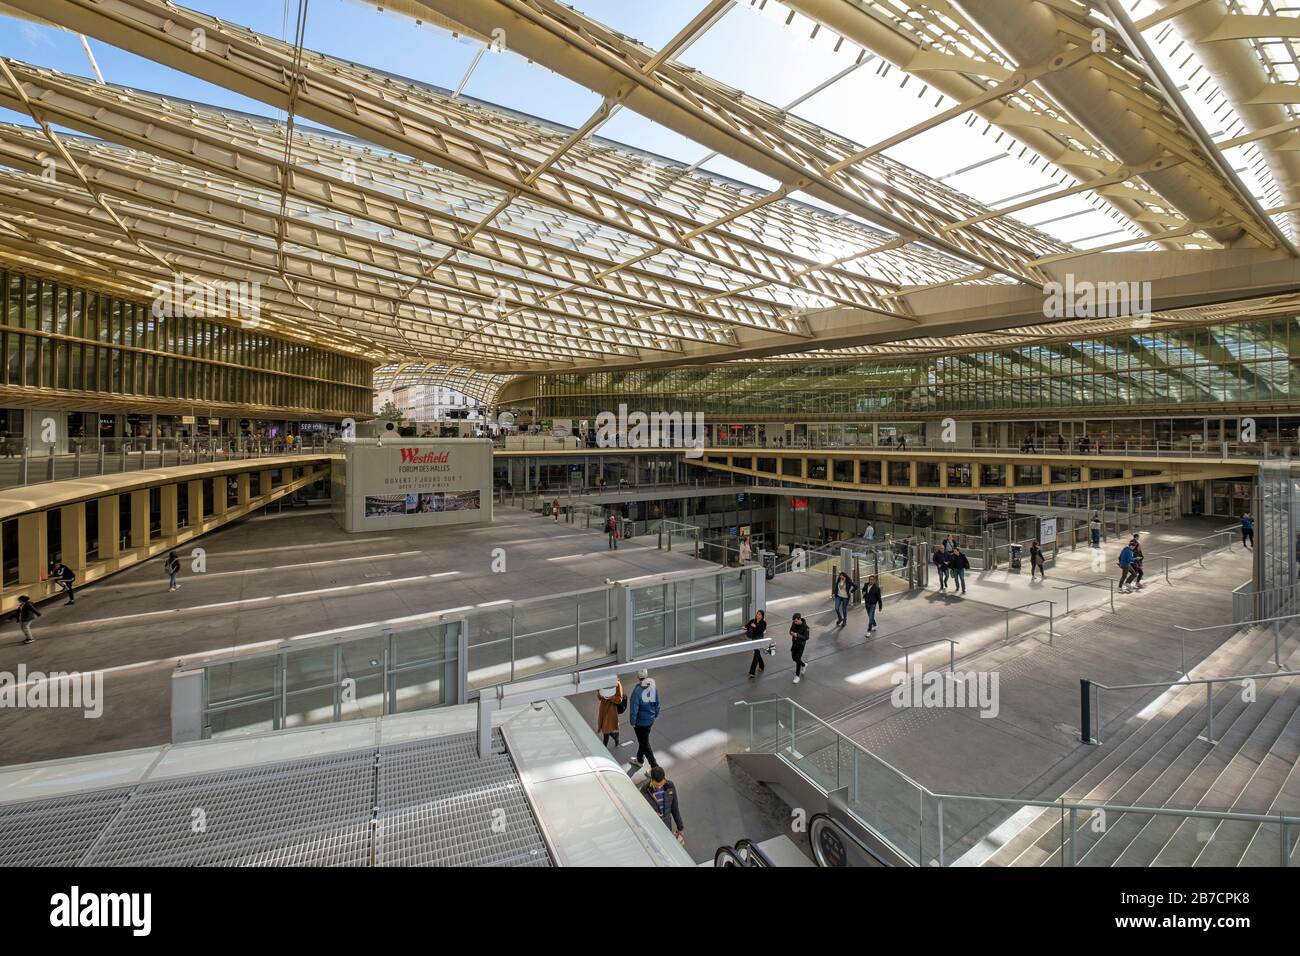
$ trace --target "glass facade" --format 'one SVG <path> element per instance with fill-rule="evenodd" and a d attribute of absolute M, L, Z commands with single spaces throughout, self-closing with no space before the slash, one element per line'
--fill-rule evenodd
<path fill-rule="evenodd" d="M 541 376 L 537 382 L 541 418 L 592 417 L 623 402 L 645 412 L 685 409 L 731 420 L 767 420 L 824 416 L 874 418 L 966 412 L 1140 410 L 1194 406 L 1220 407 L 1226 403 L 1295 404 L 1300 398 L 1300 317 L 1291 316 L 1175 330 L 1132 332 L 1090 339 L 916 358 L 878 358 L 844 361 L 778 360 L 647 370 L 568 373 Z"/>
<path fill-rule="evenodd" d="M 370 415 L 372 402 L 371 365 L 367 361 L 269 336 L 265 333 L 198 318 L 154 316 L 149 305 L 0 269 L 0 389 L 38 388 L 45 393 L 73 393 L 98 400 L 110 395 L 126 404 L 136 396 L 155 408 L 160 402 L 247 411 L 300 411 L 333 416 Z M 21 401 L 20 393 L 9 392 L 12 399 Z"/>

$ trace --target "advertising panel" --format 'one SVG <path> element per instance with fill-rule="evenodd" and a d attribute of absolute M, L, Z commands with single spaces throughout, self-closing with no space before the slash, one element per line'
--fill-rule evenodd
<path fill-rule="evenodd" d="M 389 438 L 381 443 L 368 439 L 340 443 L 345 455 L 343 480 L 335 483 L 336 498 L 342 498 L 335 512 L 345 530 L 359 531 L 487 522 L 491 520 L 492 449 L 490 439 L 441 439 Z"/>

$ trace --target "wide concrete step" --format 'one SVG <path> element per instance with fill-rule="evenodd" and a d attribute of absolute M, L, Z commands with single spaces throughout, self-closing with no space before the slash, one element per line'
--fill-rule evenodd
<path fill-rule="evenodd" d="M 1081 747 L 1078 758 L 1042 796 L 1048 800 L 1063 792 L 1069 800 L 1125 802 L 1121 797 L 1145 790 L 1150 781 L 1164 771 L 1200 732 L 1204 721 L 1204 693 L 1199 684 L 1166 691 L 1153 713 L 1137 716 L 1139 703 L 1148 711 L 1155 701 L 1149 699 L 1132 705 L 1123 724 L 1108 724 L 1102 748 Z M 1060 811 L 1046 810 L 1029 820 L 1017 834 L 1003 834 L 1004 845 L 987 859 L 987 865 L 1034 865 L 1054 858 L 1060 844 Z M 1272 638 L 1255 628 L 1237 633 L 1193 671 L 1197 674 L 1222 674 L 1254 672 L 1265 667 L 1272 654 Z M 1235 692 L 1221 688 L 1216 697 L 1216 713 Z M 1073 785 L 1064 785 L 1071 773 L 1077 775 Z M 1144 775 L 1141 781 L 1134 782 L 1139 773 Z"/>
<path fill-rule="evenodd" d="M 1289 677 L 1260 682 L 1258 701 L 1247 703 L 1234 691 L 1225 701 L 1222 695 L 1216 695 L 1216 737 L 1219 743 L 1212 743 L 1199 734 L 1190 738 L 1183 731 L 1116 793 L 1111 802 L 1130 805 L 1194 807 L 1222 769 L 1290 686 Z M 1104 832 L 1089 844 L 1090 831 L 1081 832 L 1085 846 L 1079 853 L 1080 864 L 1095 866 L 1122 865 L 1149 865 L 1169 834 L 1177 825 L 1176 818 L 1130 813 L 1108 820 Z"/>

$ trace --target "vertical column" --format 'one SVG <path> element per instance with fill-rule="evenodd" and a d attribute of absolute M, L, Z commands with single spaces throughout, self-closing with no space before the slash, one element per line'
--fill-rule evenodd
<path fill-rule="evenodd" d="M 982 463 L 978 462 L 972 462 L 970 466 L 971 468 L 971 489 L 980 489 L 982 486 Z"/>
<path fill-rule="evenodd" d="M 948 466 L 948 462 L 939 462 L 939 489 L 946 489 L 949 487 Z"/>
<path fill-rule="evenodd" d="M 212 513 L 214 519 L 226 513 L 228 506 L 228 485 L 229 475 L 219 474 L 212 478 L 213 499 L 212 504 Z"/>
<path fill-rule="evenodd" d="M 176 483 L 160 486 L 160 533 L 163 538 L 170 538 L 176 535 L 178 528 L 178 487 Z"/>
<path fill-rule="evenodd" d="M 241 506 L 249 504 L 251 495 L 251 473 L 247 472 L 241 472 L 237 477 L 237 504 Z"/>
<path fill-rule="evenodd" d="M 120 549 L 120 504 L 118 495 L 110 495 L 97 500 L 98 518 L 98 553 L 101 560 L 111 560 L 118 556 Z"/>
<path fill-rule="evenodd" d="M 289 466 L 281 469 L 281 482 L 284 486 L 290 484 L 293 480 L 293 467 Z"/>
<path fill-rule="evenodd" d="M 84 501 L 61 507 L 60 559 L 71 569 L 80 572 L 86 567 L 86 514 Z"/>
<path fill-rule="evenodd" d="M 19 584 L 26 585 L 38 582 L 48 569 L 47 519 L 44 512 L 18 516 Z"/>
<path fill-rule="evenodd" d="M 918 462 L 914 459 L 908 463 L 909 471 L 909 486 L 912 490 L 918 488 Z"/>
<path fill-rule="evenodd" d="M 149 541 L 150 519 L 150 497 L 148 488 L 131 492 L 131 525 L 130 546 L 135 549 L 147 548 Z"/>
<path fill-rule="evenodd" d="M 258 494 L 260 498 L 269 495 L 271 491 L 273 470 L 264 470 L 259 473 L 259 485 Z"/>
<path fill-rule="evenodd" d="M 197 479 L 187 482 L 188 518 L 188 526 L 193 529 L 202 525 L 204 520 L 205 500 L 204 488 L 205 484 L 204 479 Z"/>

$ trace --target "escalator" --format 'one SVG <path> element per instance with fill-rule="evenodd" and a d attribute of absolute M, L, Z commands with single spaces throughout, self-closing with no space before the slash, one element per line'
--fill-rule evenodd
<path fill-rule="evenodd" d="M 741 839 L 736 842 L 734 846 L 722 846 L 715 852 L 714 861 L 715 867 L 774 867 L 772 860 L 752 841 L 748 839 Z"/>
<path fill-rule="evenodd" d="M 819 867 L 845 868 L 850 867 L 887 867 L 891 865 L 854 833 L 854 827 L 845 826 L 829 813 L 817 813 L 810 818 L 808 833 L 814 864 Z M 778 865 L 772 857 L 751 840 L 743 839 L 732 845 L 719 847 L 714 856 L 714 867 L 773 867 Z"/>

